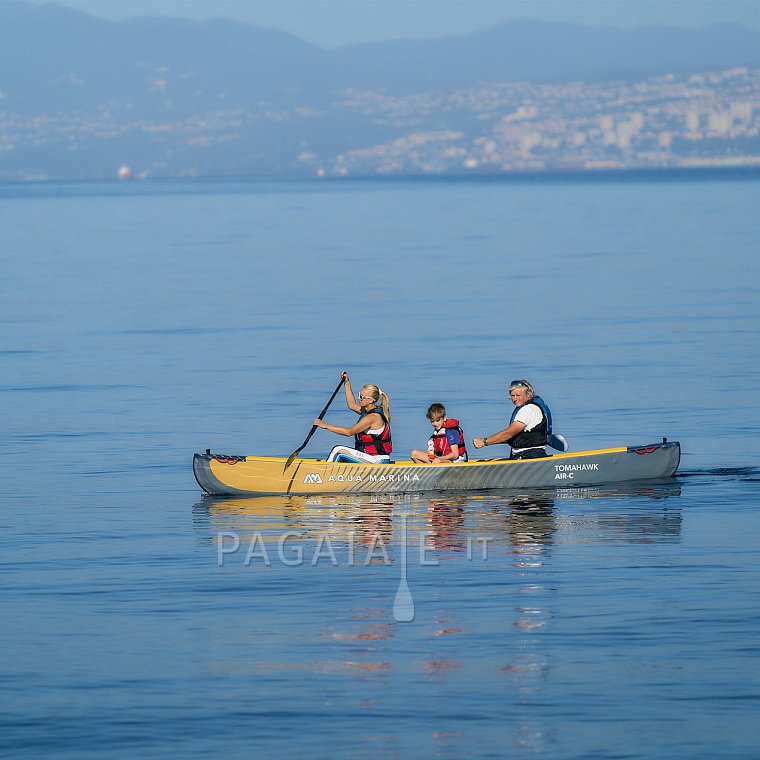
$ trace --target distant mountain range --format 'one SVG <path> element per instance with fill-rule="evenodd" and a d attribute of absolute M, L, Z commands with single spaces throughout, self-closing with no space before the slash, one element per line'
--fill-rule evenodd
<path fill-rule="evenodd" d="M 678 75 L 737 67 L 760 68 L 760 32 L 736 25 L 716 25 L 697 30 L 657 27 L 630 29 L 592 29 L 572 25 L 525 22 L 508 24 L 472 34 L 439 39 L 351 45 L 333 50 L 322 49 L 282 32 L 224 20 L 194 22 L 165 18 L 139 18 L 117 22 L 103 20 L 53 4 L 35 5 L 17 0 L 0 1 L 0 178 L 23 174 L 48 175 L 43 162 L 50 159 L 52 135 L 39 134 L 37 153 L 28 139 L 9 136 L 17 126 L 23 133 L 30 118 L 45 118 L 59 130 L 62 120 L 93 123 L 90 149 L 80 128 L 77 145 L 84 161 L 98 145 L 110 168 L 123 124 L 141 120 L 153 125 L 147 150 L 157 155 L 172 141 L 168 135 L 189 119 L 209 119 L 209 114 L 239 112 L 242 122 L 281 110 L 289 112 L 281 128 L 263 129 L 256 153 L 280 155 L 283 140 L 294 145 L 301 139 L 293 125 L 294 113 L 306 119 L 331 109 L 349 93 L 376 93 L 386 98 L 402 98 L 421 93 L 446 93 L 497 83 L 631 82 L 662 74 Z M 342 115 L 333 112 L 328 122 L 333 135 L 321 142 L 345 149 L 377 143 L 383 125 L 376 119 L 370 122 L 344 110 Z M 124 154 L 135 152 L 134 135 L 124 138 Z M 88 173 L 101 171 L 98 161 L 86 159 Z M 385 135 L 388 140 L 401 134 L 397 125 Z M 285 164 L 273 162 L 271 171 L 280 171 Z M 22 161 L 37 156 L 25 171 Z M 439 119 L 439 128 L 450 126 Z M 163 149 L 153 150 L 163 140 Z"/>

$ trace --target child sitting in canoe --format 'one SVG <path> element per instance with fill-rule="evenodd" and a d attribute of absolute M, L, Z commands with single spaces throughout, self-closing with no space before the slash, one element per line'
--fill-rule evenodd
<path fill-rule="evenodd" d="M 441 463 L 464 462 L 468 460 L 463 432 L 457 419 L 448 419 L 444 405 L 440 403 L 432 403 L 427 411 L 426 415 L 435 430 L 429 439 L 427 451 L 413 450 L 410 455 L 412 460 L 417 463 Z"/>

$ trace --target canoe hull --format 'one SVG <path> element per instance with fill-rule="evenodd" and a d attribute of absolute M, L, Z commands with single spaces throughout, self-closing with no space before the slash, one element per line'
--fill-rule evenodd
<path fill-rule="evenodd" d="M 208 494 L 249 496 L 279 494 L 398 493 L 434 491 L 474 491 L 478 490 L 593 485 L 673 477 L 680 463 L 680 443 L 663 441 L 662 443 L 559 454 L 539 459 L 525 460 L 487 459 L 457 464 L 433 465 L 404 462 L 382 465 L 328 462 L 314 459 L 297 459 L 286 469 L 286 459 L 275 457 L 232 457 L 207 453 L 194 455 L 193 468 L 197 483 Z"/>

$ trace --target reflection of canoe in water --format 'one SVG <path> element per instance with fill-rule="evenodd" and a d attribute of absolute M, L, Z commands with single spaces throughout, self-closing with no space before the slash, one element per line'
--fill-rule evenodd
<path fill-rule="evenodd" d="M 407 460 L 388 464 L 339 463 L 312 459 L 295 459 L 286 470 L 286 458 L 249 456 L 239 457 L 207 453 L 194 455 L 193 466 L 195 477 L 202 489 L 210 494 L 247 495 L 282 494 L 395 493 L 456 490 L 462 491 L 509 488 L 558 487 L 593 485 L 673 477 L 680 461 L 680 444 L 663 439 L 663 443 L 558 454 L 540 459 L 526 460 L 490 459 L 445 465 L 415 464 Z"/>
<path fill-rule="evenodd" d="M 242 552 L 256 542 L 265 545 L 273 560 L 285 549 L 283 542 L 302 545 L 305 557 L 313 557 L 322 541 L 329 542 L 341 562 L 353 546 L 359 556 L 381 540 L 386 548 L 400 538 L 399 515 L 406 516 L 409 545 L 422 544 L 439 551 L 471 551 L 486 542 L 496 551 L 505 537 L 512 546 L 525 545 L 533 549 L 545 544 L 584 545 L 620 540 L 630 543 L 679 542 L 683 517 L 678 502 L 681 492 L 680 479 L 668 478 L 589 486 L 509 489 L 487 491 L 389 494 L 260 495 L 248 497 L 205 494 L 193 507 L 195 524 L 206 540 L 209 534 L 228 551 L 239 537 Z"/>

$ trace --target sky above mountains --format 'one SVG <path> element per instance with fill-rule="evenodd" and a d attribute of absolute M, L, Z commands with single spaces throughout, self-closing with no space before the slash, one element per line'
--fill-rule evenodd
<path fill-rule="evenodd" d="M 115 20 L 144 15 L 172 16 L 196 20 L 222 17 L 288 32 L 306 41 L 328 48 L 349 44 L 393 39 L 438 37 L 471 32 L 511 21 L 526 19 L 572 23 L 588 26 L 630 27 L 652 25 L 669 25 L 693 28 L 715 23 L 739 23 L 760 31 L 760 1 L 756 0 L 55 0 L 59 4 L 101 17 Z"/>

